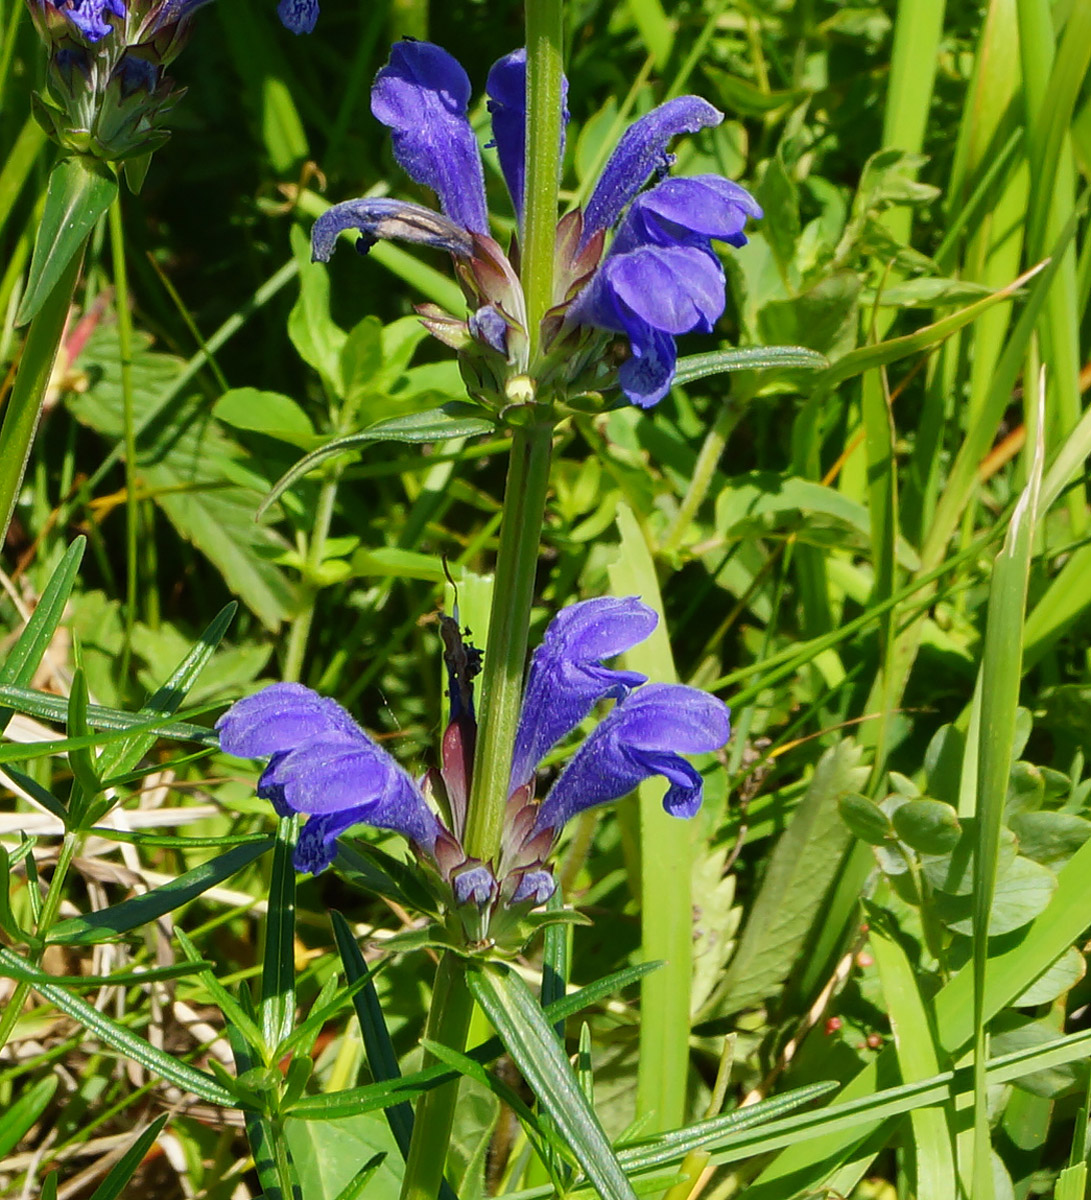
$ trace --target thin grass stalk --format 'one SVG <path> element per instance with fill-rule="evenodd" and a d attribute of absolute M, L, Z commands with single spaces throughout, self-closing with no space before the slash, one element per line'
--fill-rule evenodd
<path fill-rule="evenodd" d="M 993 1190 L 990 1129 L 986 1089 L 987 1046 L 986 977 L 989 949 L 989 927 L 996 881 L 1001 829 L 1009 785 L 1021 675 L 1023 624 L 1044 459 L 1044 433 L 1045 377 L 1038 383 L 1039 429 L 1031 478 L 1013 514 L 1003 549 L 997 560 L 990 592 L 982 669 L 980 740 L 975 812 L 977 831 L 972 899 L 973 972 L 974 1123 L 973 1194 L 976 1200 L 990 1200 Z"/>
<path fill-rule="evenodd" d="M 123 687 L 128 676 L 132 650 L 132 639 L 137 617 L 137 603 L 139 576 L 138 534 L 139 524 L 136 428 L 132 371 L 133 353 L 133 333 L 121 199 L 118 194 L 109 208 L 109 226 L 115 294 L 115 309 L 118 325 L 118 341 L 123 409 L 123 436 L 125 467 L 126 565 L 126 600 L 124 614 L 122 650 L 117 675 Z"/>

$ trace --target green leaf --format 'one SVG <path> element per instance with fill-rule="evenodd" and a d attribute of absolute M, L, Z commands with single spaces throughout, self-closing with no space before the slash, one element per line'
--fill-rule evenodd
<path fill-rule="evenodd" d="M 259 1007 L 260 1024 L 265 1044 L 271 1047 L 279 1046 L 291 1032 L 295 1015 L 295 904 L 296 878 L 292 858 L 299 822 L 297 817 L 283 816 L 278 820 L 268 902 L 268 912 L 261 978 L 261 997 Z"/>
<path fill-rule="evenodd" d="M 300 292 L 288 318 L 288 334 L 300 357 L 320 374 L 325 385 L 334 396 L 342 397 L 344 393 L 340 362 L 342 351 L 346 343 L 346 333 L 332 321 L 329 304 L 329 279 L 327 270 L 311 261 L 310 239 L 298 225 L 292 225 L 290 232 L 292 251 L 299 265 Z"/>
<path fill-rule="evenodd" d="M 233 482 L 239 476 L 238 464 L 247 460 L 243 451 L 209 415 L 207 401 L 200 393 L 183 395 L 157 413 L 157 398 L 177 385 L 187 366 L 175 357 L 149 351 L 147 335 L 135 335 L 132 368 L 135 417 L 139 429 L 137 474 L 149 494 L 183 539 L 192 543 L 220 572 L 228 588 L 272 631 L 296 609 L 296 590 L 274 560 L 288 548 L 283 538 L 253 519 L 261 493 Z M 123 442 L 125 424 L 119 349 L 114 331 L 101 327 L 90 338 L 80 360 L 92 382 L 85 392 L 68 394 L 65 401 L 78 420 L 113 442 Z"/>
<path fill-rule="evenodd" d="M 284 1133 L 299 1177 L 303 1197 L 334 1198 L 347 1189 L 350 1196 L 358 1186 L 362 1163 L 371 1171 L 368 1200 L 397 1200 L 401 1184 L 401 1171 L 394 1166 L 400 1162 L 397 1151 L 385 1122 L 378 1115 L 358 1114 L 330 1122 L 317 1123 L 289 1118 L 284 1123 Z"/>
<path fill-rule="evenodd" d="M 226 391 L 213 406 L 213 416 L 234 428 L 256 432 L 307 450 L 313 447 L 316 436 L 311 420 L 297 402 L 282 393 L 266 391 L 251 387 L 242 387 Z"/>
<path fill-rule="evenodd" d="M 360 1200 L 373 1177 L 385 1161 L 387 1156 L 385 1152 L 378 1152 L 370 1159 L 364 1165 L 336 1196 L 334 1200 Z"/>
<path fill-rule="evenodd" d="M 340 355 L 340 366 L 346 403 L 353 412 L 364 395 L 376 389 L 376 382 L 386 383 L 381 374 L 384 365 L 383 326 L 375 316 L 366 316 L 349 333 Z"/>
<path fill-rule="evenodd" d="M 306 1097 L 294 1103 L 291 1112 L 297 1117 L 309 1120 L 327 1120 L 354 1113 L 382 1108 L 453 1080 L 457 1075 L 438 1064 L 395 1080 L 382 1082 L 329 1095 Z M 544 1012 L 548 1021 L 557 1022 L 565 1020 L 600 1000 L 633 983 L 660 967 L 661 963 L 644 963 L 615 972 L 550 1005 Z M 473 1060 L 484 1063 L 499 1056 L 505 1048 L 498 1038 L 491 1038 L 469 1052 Z"/>
<path fill-rule="evenodd" d="M 167 913 L 171 912 L 227 879 L 269 850 L 274 844 L 273 839 L 264 839 L 260 842 L 239 846 L 179 876 L 170 882 L 150 891 L 89 915 L 64 920 L 51 927 L 47 940 L 50 944 L 87 945 L 107 941 L 140 926 L 151 923 Z"/>
<path fill-rule="evenodd" d="M 57 1075 L 46 1075 L 29 1087 L 11 1103 L 0 1116 L 0 1158 L 6 1157 L 40 1118 L 55 1093 L 59 1079 Z"/>
<path fill-rule="evenodd" d="M 1010 820 L 1010 828 L 1018 840 L 1020 854 L 1039 863 L 1057 869 L 1064 865 L 1091 836 L 1091 821 L 1071 813 L 1047 811 L 1016 813 Z"/>
<path fill-rule="evenodd" d="M 77 537 L 68 548 L 54 570 L 29 620 L 0 666 L 0 684 L 24 689 L 29 685 L 53 636 L 64 615 L 64 611 L 76 579 L 86 544 L 86 538 Z M 11 714 L 10 709 L 0 707 L 0 732 L 5 727 Z"/>
<path fill-rule="evenodd" d="M 674 380 L 675 386 L 681 386 L 709 376 L 743 370 L 784 369 L 822 370 L 829 366 L 829 361 L 824 354 L 801 346 L 773 346 L 745 348 L 686 356 L 678 360 Z"/>
<path fill-rule="evenodd" d="M 881 845 L 893 839 L 894 829 L 888 816 L 875 802 L 857 793 L 849 793 L 839 798 L 838 807 L 842 818 L 851 831 L 863 841 L 871 845 Z"/>
<path fill-rule="evenodd" d="M 163 1113 L 138 1135 L 122 1157 L 113 1167 L 100 1185 L 91 1196 L 89 1200 L 117 1200 L 155 1142 L 171 1114 Z"/>
<path fill-rule="evenodd" d="M 495 432 L 495 422 L 479 416 L 465 414 L 460 411 L 450 411 L 451 404 L 439 408 L 377 423 L 359 432 L 336 438 L 305 456 L 278 480 L 259 508 L 257 514 L 259 520 L 286 489 L 327 460 L 376 441 L 390 440 L 415 444 L 469 437 Z"/>
<path fill-rule="evenodd" d="M 630 1200 L 635 1194 L 596 1116 L 585 1098 L 562 1047 L 544 1012 L 520 976 L 504 965 L 484 967 L 471 966 L 467 973 L 467 984 L 537 1097 L 542 1110 L 550 1116 L 567 1145 L 596 1188 L 602 1200 Z"/>
<path fill-rule="evenodd" d="M 813 930 L 823 919 L 823 900 L 834 881 L 850 839 L 839 813 L 838 800 L 862 786 L 869 769 L 860 765 L 862 749 L 850 740 L 844 740 L 827 750 L 821 758 L 803 798 L 770 857 L 762 884 L 752 907 L 738 947 L 709 1011 L 720 1017 L 731 1014 L 776 993 L 790 975 Z"/>
<path fill-rule="evenodd" d="M 39 225 L 27 284 L 16 319 L 17 324 L 27 323 L 35 316 L 72 260 L 82 252 L 87 239 L 100 218 L 106 213 L 118 193 L 117 180 L 105 163 L 87 156 L 75 155 L 64 159 L 55 166 L 50 175 L 44 211 Z"/>
<path fill-rule="evenodd" d="M 1011 1003 L 1014 1008 L 1029 1007 L 1045 1004 L 1050 1004 L 1066 993 L 1083 978 L 1086 972 L 1086 962 L 1083 954 L 1074 947 L 1070 947 L 1040 975 Z"/>
<path fill-rule="evenodd" d="M 337 947 L 345 972 L 346 979 L 351 986 L 365 980 L 364 991 L 353 995 L 353 1003 L 363 1039 L 369 1067 L 376 1082 L 401 1079 L 401 1073 L 370 972 L 348 923 L 338 911 L 332 909 L 331 916 Z M 408 1154 L 413 1126 L 413 1112 L 408 1102 L 388 1106 L 384 1111 L 392 1134 L 404 1159 Z"/>
<path fill-rule="evenodd" d="M 988 935 L 994 937 L 1021 928 L 1039 916 L 1047 907 L 1057 886 L 1056 876 L 1049 869 L 1018 855 L 997 876 L 988 916 Z M 937 891 L 933 901 L 936 914 L 952 931 L 968 935 L 973 932 L 972 911 L 972 896 L 952 896 Z"/>
<path fill-rule="evenodd" d="M 153 1074 L 211 1103 L 227 1107 L 240 1107 L 235 1097 L 210 1075 L 187 1064 L 160 1050 L 53 981 L 48 974 L 34 967 L 6 948 L 0 945 L 0 971 L 18 981 L 28 983 L 47 1001 L 82 1025 L 103 1042 L 144 1067 Z"/>
<path fill-rule="evenodd" d="M 926 798 L 909 799 L 894 811 L 892 821 L 899 838 L 912 848 L 923 853 L 941 855 L 951 852 L 959 842 L 962 831 L 955 808 L 942 802 Z"/>

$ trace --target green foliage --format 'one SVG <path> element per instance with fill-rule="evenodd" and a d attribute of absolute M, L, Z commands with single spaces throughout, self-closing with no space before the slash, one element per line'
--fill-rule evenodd
<path fill-rule="evenodd" d="M 1087 1182 L 1087 874 L 1091 866 L 1088 451 L 1091 128 L 1089 6 L 1069 0 L 891 4 L 570 3 L 565 195 L 586 196 L 625 124 L 667 97 L 697 91 L 728 111 L 721 127 L 676 141 L 679 173 L 725 172 L 755 190 L 766 211 L 745 248 L 724 254 L 729 310 L 711 338 L 684 338 L 674 394 L 650 412 L 585 405 L 556 430 L 530 644 L 551 612 L 580 596 L 641 593 L 661 611 L 661 637 L 627 665 L 715 690 L 733 707 L 734 740 L 702 767 L 706 805 L 692 826 L 671 825 L 655 791 L 574 824 L 557 847 L 564 897 L 591 925 L 554 924 L 501 972 L 476 967 L 468 1051 L 424 1034 L 434 951 L 451 937 L 410 914 L 439 912 L 395 838 L 346 838 L 333 873 L 296 881 L 288 862 L 294 830 L 253 794 L 257 768 L 219 755 L 210 725 L 223 704 L 272 679 L 300 679 L 341 700 L 414 775 L 432 766 L 445 686 L 434 612 L 458 591 L 462 622 L 484 643 L 510 435 L 468 398 L 455 363 L 419 326 L 413 303 L 463 304 L 443 257 L 389 246 L 311 264 L 307 227 L 328 204 L 367 191 L 422 199 L 396 166 L 366 97 L 391 35 L 428 35 L 460 56 L 479 94 L 488 64 L 519 41 L 519 5 L 324 2 L 319 30 L 308 40 L 283 35 L 264 0 L 205 6 L 174 72 L 188 91 L 139 193 L 121 196 L 127 278 L 100 226 L 117 184 L 71 160 L 56 167 L 28 110 L 41 59 L 24 4 L 7 5 L 0 58 L 0 357 L 5 378 L 0 520 L 13 508 L 0 612 L 0 1044 L 0 1193 L 54 1196 L 94 1165 L 90 1196 L 172 1197 L 176 1173 L 190 1194 L 338 1200 L 399 1191 L 416 1105 L 463 1075 L 446 1175 L 460 1197 L 684 1191 L 696 1154 L 709 1155 L 702 1197 L 778 1200 L 797 1195 L 1082 1196 Z M 488 196 L 504 212 L 502 178 L 486 151 Z M 118 313 L 129 308 L 136 331 L 126 365 Z"/>

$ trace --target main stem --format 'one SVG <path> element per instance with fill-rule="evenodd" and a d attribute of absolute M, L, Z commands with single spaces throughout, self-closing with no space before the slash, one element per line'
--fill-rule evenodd
<path fill-rule="evenodd" d="M 482 701 L 465 842 L 466 853 L 487 862 L 495 858 L 499 848 L 508 794 L 513 748 L 520 710 L 530 616 L 549 475 L 552 438 L 552 421 L 542 421 L 515 428 L 513 436 L 482 681 Z"/>
<path fill-rule="evenodd" d="M 401 1200 L 436 1200 L 441 1186 L 458 1096 L 458 1082 L 454 1081 L 423 1094 L 416 1105 L 413 1130 L 401 1193 Z M 426 1039 L 461 1051 L 465 1044 L 473 1009 L 472 999 L 466 985 L 462 961 L 448 951 L 438 965 L 425 1032 Z M 424 1066 L 431 1066 L 437 1060 L 426 1050 L 423 1061 Z"/>
<path fill-rule="evenodd" d="M 527 307 L 531 370 L 538 354 L 541 319 L 553 304 L 553 275 L 562 130 L 563 84 L 563 0 L 526 0 L 527 103 L 526 181 L 522 257 L 522 283 Z"/>

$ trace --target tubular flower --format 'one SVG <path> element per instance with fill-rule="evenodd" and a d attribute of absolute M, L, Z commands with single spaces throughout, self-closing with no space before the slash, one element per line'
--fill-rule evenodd
<path fill-rule="evenodd" d="M 666 150 L 673 137 L 719 124 L 723 114 L 697 96 L 676 97 L 636 121 L 620 139 L 583 210 L 573 210 L 558 223 L 553 305 L 543 320 L 540 360 L 530 364 L 525 305 L 517 269 L 489 234 L 481 158 L 467 114 L 471 87 L 465 71 L 451 55 L 431 43 L 408 41 L 396 44 L 372 87 L 372 111 L 391 131 L 395 156 L 411 178 L 435 192 L 441 213 L 395 199 L 362 199 L 335 205 L 318 219 L 312 235 L 314 259 L 327 262 L 342 231 L 357 230 L 362 253 L 379 239 L 394 238 L 450 252 L 472 313 L 466 320 L 426 304 L 418 309 L 431 332 L 458 351 L 469 393 L 488 404 L 523 394 L 528 371 L 564 398 L 618 384 L 630 402 L 647 407 L 665 396 L 675 373 L 675 336 L 692 331 L 710 332 L 724 310 L 724 274 L 711 242 L 742 246 L 746 218 L 762 216 L 757 203 L 743 188 L 722 177 L 666 178 L 672 159 Z M 522 222 L 525 185 L 526 55 L 519 49 L 492 65 L 486 87 L 495 149 L 518 221 Z M 602 334 L 624 335 L 631 355 L 614 377 Z M 613 242 L 603 257 L 607 235 L 616 226 Z M 649 191 L 641 191 L 653 175 L 658 180 Z"/>
<path fill-rule="evenodd" d="M 64 149 L 117 162 L 150 152 L 167 140 L 160 121 L 181 94 L 164 70 L 184 47 L 193 13 L 211 0 L 26 0 L 34 22 L 49 51 L 48 93 L 34 96 L 36 118 Z M 284 24 L 298 34 L 313 29 L 318 13 L 318 0 L 281 0 L 278 11 Z"/>
<path fill-rule="evenodd" d="M 484 863 L 467 855 L 462 847 L 476 736 L 472 682 L 480 666 L 480 653 L 464 643 L 455 623 L 444 618 L 451 718 L 442 741 L 441 767 L 415 780 L 367 735 L 339 704 L 296 683 L 275 684 L 235 704 L 217 723 L 222 749 L 240 757 L 269 759 L 256 790 L 282 815 L 307 814 L 295 853 L 296 868 L 317 874 L 334 860 L 337 837 L 358 823 L 394 831 L 404 836 L 439 887 L 441 901 L 460 912 L 475 941 L 547 900 L 556 888 L 547 859 L 559 829 L 577 813 L 624 796 L 645 779 L 660 774 L 670 783 L 663 805 L 674 816 L 691 817 L 702 803 L 702 776 L 680 755 L 710 752 L 724 744 L 730 732 L 727 708 L 717 699 L 690 687 L 647 683 L 643 674 L 606 667 L 603 662 L 643 641 L 655 627 L 657 615 L 637 598 L 603 598 L 571 604 L 554 618 L 532 658 L 514 750 L 507 819 L 497 862 Z M 543 800 L 535 798 L 536 771 L 545 755 L 587 718 L 596 704 L 608 697 L 616 704 L 578 750 Z"/>

